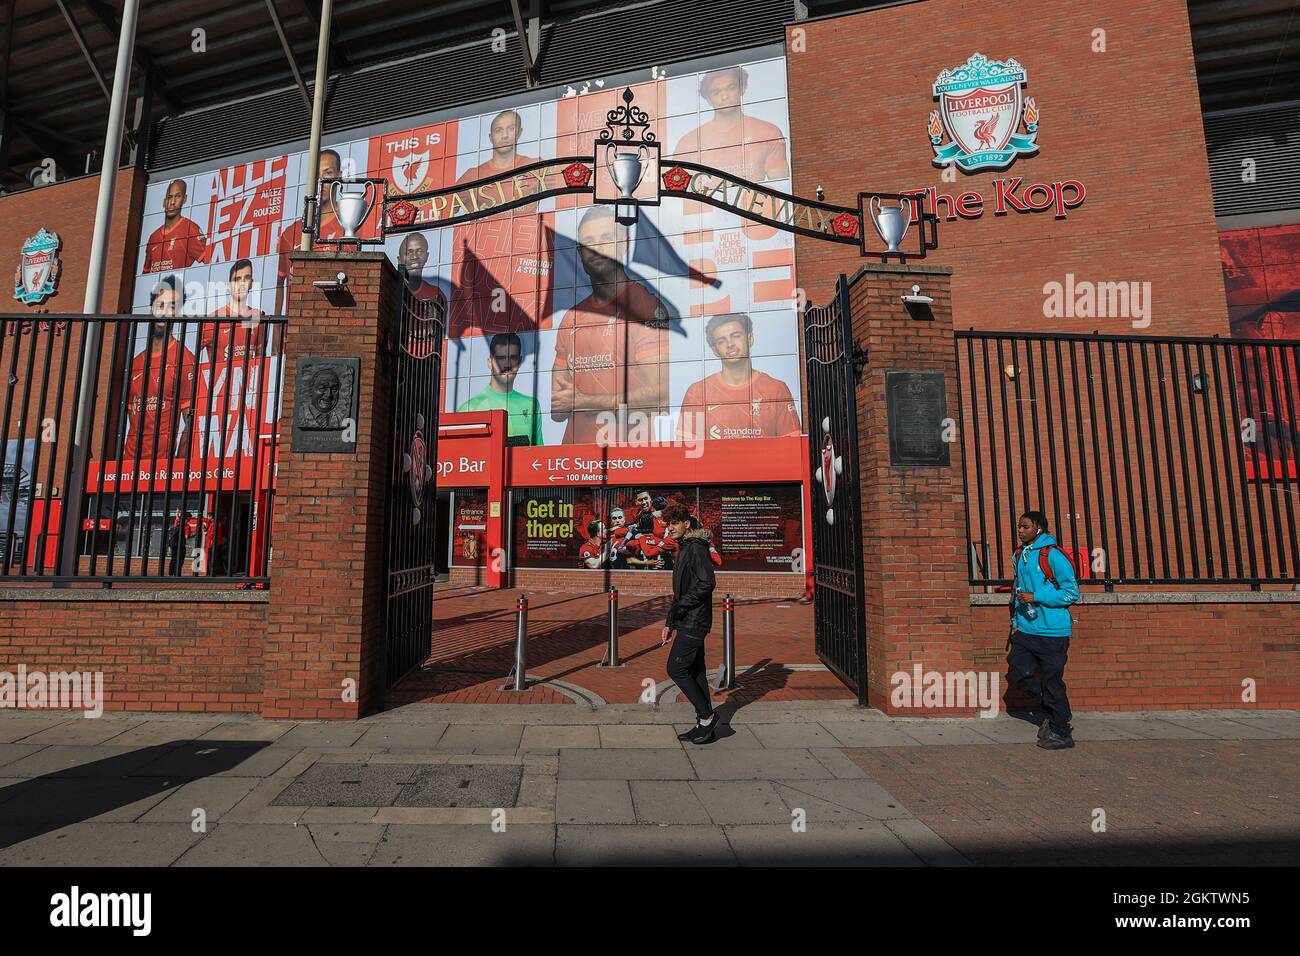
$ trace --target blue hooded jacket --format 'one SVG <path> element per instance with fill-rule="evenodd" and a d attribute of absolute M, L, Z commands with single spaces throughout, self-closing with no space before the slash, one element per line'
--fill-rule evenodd
<path fill-rule="evenodd" d="M 1056 545 L 1055 537 L 1043 532 L 1032 542 L 1023 548 L 1016 564 L 1012 602 L 1012 620 L 1014 628 L 1021 633 L 1047 637 L 1070 637 L 1072 630 L 1072 620 L 1069 607 L 1080 598 L 1074 566 L 1061 550 L 1049 551 L 1049 565 L 1056 579 L 1057 587 L 1048 581 L 1040 565 L 1040 549 Z M 1027 606 L 1019 601 L 1018 594 L 1022 591 L 1033 592 L 1037 615 L 1032 619 L 1026 615 Z"/>

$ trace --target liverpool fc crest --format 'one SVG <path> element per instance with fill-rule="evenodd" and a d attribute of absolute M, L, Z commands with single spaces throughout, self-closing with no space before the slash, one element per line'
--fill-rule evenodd
<path fill-rule="evenodd" d="M 1033 96 L 1022 99 L 1022 87 L 1027 81 L 1027 73 L 1016 60 L 990 61 L 982 53 L 975 53 L 961 66 L 940 72 L 933 86 L 933 96 L 939 99 L 939 109 L 930 113 L 928 130 L 935 153 L 933 163 L 939 167 L 953 163 L 968 172 L 984 169 L 1005 169 L 1018 155 L 1037 153 L 1036 137 L 1039 115 Z M 943 144 L 943 135 L 945 131 L 951 141 Z M 1024 132 L 1019 131 L 1023 119 Z"/>
<path fill-rule="evenodd" d="M 41 228 L 37 234 L 26 240 L 21 249 L 20 263 L 15 275 L 14 299 L 29 305 L 41 304 L 56 291 L 60 269 L 59 252 L 61 241 L 58 235 Z"/>

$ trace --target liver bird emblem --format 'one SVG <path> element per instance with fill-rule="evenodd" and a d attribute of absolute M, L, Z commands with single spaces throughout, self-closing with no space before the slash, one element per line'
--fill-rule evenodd
<path fill-rule="evenodd" d="M 993 149 L 994 137 L 994 131 L 998 122 L 998 118 L 995 114 L 977 122 L 972 133 L 983 149 Z"/>

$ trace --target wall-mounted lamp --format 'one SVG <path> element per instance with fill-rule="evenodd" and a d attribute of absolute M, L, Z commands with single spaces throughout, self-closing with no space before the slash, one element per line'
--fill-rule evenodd
<path fill-rule="evenodd" d="M 920 286 L 914 284 L 910 295 L 904 295 L 901 297 L 903 302 L 912 305 L 932 305 L 935 300 L 931 297 L 921 294 Z"/>
<path fill-rule="evenodd" d="M 1016 365 L 1009 363 L 1003 369 L 1004 376 L 1010 381 L 1014 381 L 1018 376 L 1020 371 Z"/>
<path fill-rule="evenodd" d="M 348 278 L 346 272 L 341 271 L 332 279 L 313 280 L 313 287 L 336 291 L 343 289 L 347 286 Z"/>
<path fill-rule="evenodd" d="M 1204 394 L 1208 389 L 1208 381 L 1207 376 L 1203 373 L 1198 372 L 1193 374 L 1191 379 L 1192 387 L 1193 394 Z"/>

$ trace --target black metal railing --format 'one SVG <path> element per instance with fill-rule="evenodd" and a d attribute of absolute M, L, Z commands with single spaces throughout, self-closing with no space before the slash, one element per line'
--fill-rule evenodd
<path fill-rule="evenodd" d="M 1098 335 L 1023 334 L 965 331 L 957 333 L 971 585 L 1004 586 L 1011 584 L 1016 521 L 1023 510 L 1043 510 L 1058 541 L 1073 558 L 1084 585 L 1194 585 L 1294 583 L 1300 581 L 1297 456 L 1300 445 L 1300 342 Z"/>
<path fill-rule="evenodd" d="M 285 319 L 185 316 L 51 315 L 42 317 L 0 316 L 4 334 L 0 338 L 0 580 L 164 583 L 238 582 L 264 586 L 268 581 L 270 514 L 277 447 Z"/>

